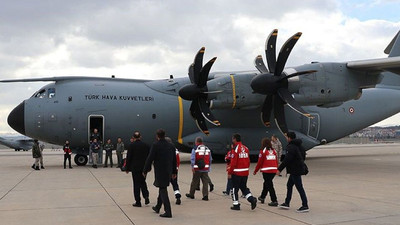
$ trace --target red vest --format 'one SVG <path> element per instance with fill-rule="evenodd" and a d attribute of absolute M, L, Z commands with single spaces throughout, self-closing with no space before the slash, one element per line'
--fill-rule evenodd
<path fill-rule="evenodd" d="M 257 165 L 255 169 L 255 172 L 259 172 L 257 171 L 259 170 L 264 173 L 276 173 L 277 171 L 278 163 L 278 159 L 276 151 L 274 149 L 270 149 L 268 150 L 265 148 L 261 150 L 260 151 L 259 157 Z"/>
<path fill-rule="evenodd" d="M 231 151 L 231 162 L 228 174 L 231 174 L 239 176 L 248 176 L 249 174 L 249 168 L 250 164 L 249 151 L 247 147 L 240 142 L 238 142 L 235 149 Z"/>
<path fill-rule="evenodd" d="M 200 145 L 196 148 L 195 153 L 195 163 L 193 167 L 195 171 L 208 171 L 210 166 L 210 156 L 211 152 L 208 148 L 208 147 L 204 145 Z M 201 159 L 203 159 L 205 163 L 205 167 L 203 169 L 199 169 L 197 164 L 196 163 L 196 162 Z"/>

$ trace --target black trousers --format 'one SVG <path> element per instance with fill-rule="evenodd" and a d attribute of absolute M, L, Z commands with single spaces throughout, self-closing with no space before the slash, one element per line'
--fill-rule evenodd
<path fill-rule="evenodd" d="M 247 185 L 248 176 L 242 176 L 232 175 L 232 190 L 233 194 L 232 195 L 233 205 L 240 205 L 239 202 L 239 198 L 238 194 L 239 188 L 244 196 L 245 195 L 246 198 L 250 203 L 253 197 Z"/>
<path fill-rule="evenodd" d="M 143 198 L 147 198 L 149 197 L 149 193 L 145 179 L 142 173 L 143 172 L 132 172 L 133 185 L 133 189 L 134 197 L 136 202 L 139 203 L 141 202 L 140 192 L 142 192 L 142 194 Z"/>
<path fill-rule="evenodd" d="M 290 174 L 290 175 L 287 182 L 287 193 L 285 201 L 285 203 L 289 205 L 292 197 L 293 187 L 294 185 L 298 191 L 302 201 L 302 206 L 308 207 L 308 202 L 305 191 L 303 187 L 301 175 L 294 175 Z"/>
<path fill-rule="evenodd" d="M 73 167 L 71 165 L 71 155 L 69 154 L 64 154 L 64 168 L 66 168 L 66 161 L 68 158 L 69 164 L 69 168 Z"/>
<path fill-rule="evenodd" d="M 174 194 L 176 198 L 180 198 L 181 196 L 178 183 L 178 173 L 175 179 L 171 178 L 170 182 L 172 185 L 174 192 Z"/>
<path fill-rule="evenodd" d="M 170 203 L 168 195 L 167 187 L 162 187 L 164 188 L 159 187 L 159 194 L 157 199 L 157 203 L 155 207 L 159 209 L 160 209 L 162 205 L 164 205 L 164 209 L 166 214 L 172 216 L 171 206 Z"/>
<path fill-rule="evenodd" d="M 110 164 L 112 168 L 113 166 L 112 151 L 106 151 L 105 164 L 103 165 L 107 166 L 108 161 L 108 157 L 110 160 Z"/>
<path fill-rule="evenodd" d="M 261 198 L 265 198 L 266 197 L 268 193 L 270 193 L 270 197 L 272 202 L 277 202 L 277 198 L 274 187 L 273 182 L 274 176 L 275 178 L 275 173 L 262 173 L 264 181 L 263 185 L 263 189 L 261 193 Z"/>

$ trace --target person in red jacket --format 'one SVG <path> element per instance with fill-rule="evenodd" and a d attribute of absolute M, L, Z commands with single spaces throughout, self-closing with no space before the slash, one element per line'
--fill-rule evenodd
<path fill-rule="evenodd" d="M 228 171 L 228 178 L 231 178 L 233 187 L 232 189 L 233 195 L 232 193 L 233 206 L 230 208 L 233 210 L 240 210 L 240 206 L 238 192 L 239 188 L 247 200 L 251 203 L 251 208 L 252 210 L 256 208 L 257 199 L 253 196 L 247 186 L 247 182 L 249 173 L 250 160 L 249 155 L 249 151 L 247 147 L 241 143 L 241 138 L 240 134 L 234 134 L 232 138 L 233 145 L 233 149 L 231 153 L 231 160 L 230 167 Z"/>
<path fill-rule="evenodd" d="M 229 195 L 231 194 L 232 184 L 232 180 L 229 176 L 229 174 L 226 175 L 228 175 L 227 179 L 226 190 L 222 192 L 225 195 Z M 230 168 L 231 155 L 232 149 L 229 149 L 225 157 L 226 167 L 226 171 L 228 172 Z"/>
<path fill-rule="evenodd" d="M 71 165 L 71 156 L 72 152 L 69 145 L 69 141 L 67 140 L 65 143 L 64 147 L 63 145 L 64 157 L 64 169 L 66 169 L 66 162 L 67 158 L 69 162 L 69 168 L 72 169 L 73 167 Z"/>
<path fill-rule="evenodd" d="M 263 138 L 261 143 L 262 147 L 259 154 L 258 162 L 254 171 L 252 175 L 256 175 L 259 170 L 262 172 L 264 181 L 262 190 L 261 194 L 258 198 L 263 205 L 266 195 L 270 193 L 271 202 L 267 205 L 277 207 L 278 205 L 277 198 L 273 184 L 273 180 L 276 174 L 278 165 L 278 158 L 277 153 L 272 147 L 271 141 L 267 138 Z"/>

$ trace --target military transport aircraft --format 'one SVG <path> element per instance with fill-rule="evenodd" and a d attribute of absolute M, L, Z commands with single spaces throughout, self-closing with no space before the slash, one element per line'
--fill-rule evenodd
<path fill-rule="evenodd" d="M 19 150 L 27 151 L 31 149 L 33 145 L 34 139 L 21 135 L 2 135 L 4 136 L 0 136 L 0 144 L 4 145 L 15 150 L 16 151 L 21 151 Z"/>
<path fill-rule="evenodd" d="M 232 133 L 239 132 L 253 155 L 257 155 L 261 138 L 277 134 L 285 141 L 282 134 L 290 130 L 295 131 L 307 149 L 336 140 L 400 112 L 400 38 L 397 33 L 384 52 L 390 55 L 386 58 L 346 62 L 316 62 L 285 69 L 286 62 L 301 33 L 296 33 L 285 42 L 276 58 L 276 43 L 278 31 L 274 29 L 265 42 L 266 66 L 261 55 L 255 58 L 255 70 L 236 72 L 209 72 L 216 58 L 213 58 L 203 66 L 204 47 L 200 49 L 189 69 L 189 78 L 172 78 L 160 80 L 146 80 L 88 77 L 62 77 L 4 80 L 0 82 L 33 82 L 37 81 L 52 82 L 39 90 L 30 98 L 24 101 L 11 112 L 8 118 L 9 125 L 19 133 L 51 143 L 61 145 L 68 139 L 76 155 L 75 162 L 79 165 L 85 165 L 87 161 L 89 135 L 94 128 L 98 129 L 103 139 L 108 138 L 115 140 L 121 136 L 126 144 L 135 129 L 141 131 L 145 142 L 152 143 L 156 128 L 164 128 L 180 148 L 187 149 L 192 146 L 196 136 L 202 136 L 215 155 L 223 155 L 230 146 Z"/>

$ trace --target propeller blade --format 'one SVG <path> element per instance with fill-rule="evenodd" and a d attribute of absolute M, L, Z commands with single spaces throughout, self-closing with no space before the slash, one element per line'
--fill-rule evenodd
<path fill-rule="evenodd" d="M 275 28 L 270 34 L 267 39 L 265 45 L 265 51 L 267 59 L 267 62 L 270 73 L 274 73 L 276 66 L 276 43 L 278 32 L 277 28 L 276 30 Z"/>
<path fill-rule="evenodd" d="M 202 68 L 203 62 L 203 58 L 205 50 L 205 47 L 202 47 L 198 52 L 195 57 L 194 62 L 194 83 L 197 84 L 199 83 L 200 76 L 200 72 Z"/>
<path fill-rule="evenodd" d="M 272 110 L 272 105 L 273 95 L 268 95 L 264 101 L 261 112 L 261 118 L 263 123 L 266 127 L 270 127 L 270 118 Z"/>
<path fill-rule="evenodd" d="M 286 79 L 286 80 L 292 77 L 304 75 L 308 75 L 307 74 L 318 72 L 315 70 L 309 70 L 307 71 L 303 71 L 294 73 L 287 76 L 283 77 L 280 79 L 278 80 L 281 81 L 285 79 Z"/>
<path fill-rule="evenodd" d="M 198 83 L 197 82 L 198 87 L 202 87 L 206 86 L 208 78 L 209 73 L 211 68 L 213 64 L 217 58 L 218 57 L 214 57 L 203 66 L 205 67 L 202 67 L 200 73 Z"/>
<path fill-rule="evenodd" d="M 203 117 L 211 123 L 216 126 L 220 126 L 220 122 L 216 119 L 215 118 L 211 112 L 208 104 L 207 103 L 207 99 L 203 98 L 200 98 L 198 102 L 199 106 L 199 108 Z"/>
<path fill-rule="evenodd" d="M 261 55 L 259 55 L 255 58 L 254 62 L 255 66 L 259 71 L 260 73 L 265 74 L 263 73 L 268 73 L 268 69 L 266 67 L 264 63 Z"/>
<path fill-rule="evenodd" d="M 282 47 L 279 53 L 278 58 L 276 65 L 276 70 L 274 71 L 274 75 L 276 76 L 280 76 L 284 69 L 286 63 L 291 51 L 296 43 L 297 41 L 300 37 L 302 33 L 300 32 L 298 32 L 287 40 Z"/>
<path fill-rule="evenodd" d="M 307 117 L 311 117 L 311 115 L 304 110 L 295 100 L 289 91 L 285 88 L 281 88 L 277 91 L 281 99 L 285 102 L 293 109 L 299 113 Z"/>
<path fill-rule="evenodd" d="M 191 115 L 194 119 L 196 121 L 196 125 L 197 125 L 200 131 L 201 131 L 208 136 L 209 134 L 209 132 L 206 123 L 205 118 L 204 118 L 200 109 L 199 103 L 197 99 L 193 100 L 190 107 L 190 111 Z"/>
<path fill-rule="evenodd" d="M 188 71 L 188 73 L 190 80 L 193 85 L 194 81 L 194 63 L 193 63 L 189 66 Z"/>
<path fill-rule="evenodd" d="M 274 115 L 276 124 L 283 134 L 285 134 L 289 131 L 288 130 L 285 118 L 284 105 L 285 103 L 279 96 L 275 95 L 274 98 Z"/>
<path fill-rule="evenodd" d="M 224 92 L 223 90 L 217 90 L 215 91 L 209 91 L 201 92 L 204 94 L 216 94 Z"/>

